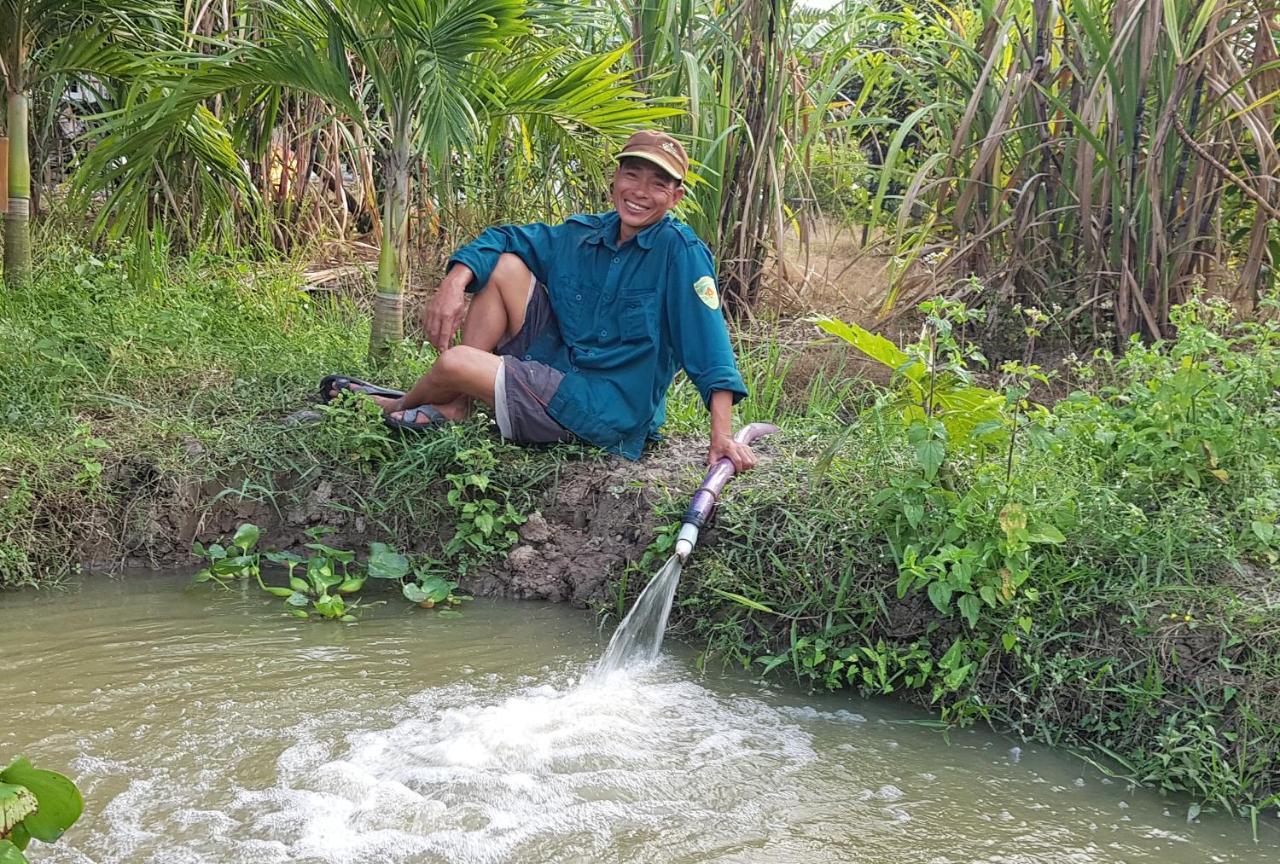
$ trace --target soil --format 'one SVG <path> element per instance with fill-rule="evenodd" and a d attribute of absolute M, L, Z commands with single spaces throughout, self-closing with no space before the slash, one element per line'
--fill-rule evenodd
<path fill-rule="evenodd" d="M 691 496 L 704 473 L 705 441 L 668 441 L 656 447 L 638 463 L 615 457 L 566 464 L 551 484 L 541 490 L 538 505 L 518 531 L 520 540 L 501 560 L 472 569 L 462 580 L 459 588 L 478 596 L 567 602 L 582 608 L 606 599 L 611 579 L 628 563 L 639 559 L 654 537 L 657 524 L 653 509 L 669 489 L 686 489 Z M 199 561 L 190 551 L 192 542 L 225 542 L 243 521 L 259 525 L 270 548 L 305 553 L 306 530 L 322 524 L 335 530 L 323 538 L 331 546 L 361 550 L 376 539 L 391 543 L 404 551 L 436 553 L 452 532 L 452 527 L 424 530 L 414 539 L 386 536 L 359 512 L 358 501 L 369 491 L 324 480 L 306 484 L 289 475 L 277 478 L 276 500 L 251 500 L 229 491 L 240 488 L 244 478 L 229 476 L 213 482 L 165 485 L 154 468 L 140 461 L 122 464 L 109 480 L 114 494 L 112 511 L 92 520 L 104 529 L 86 532 L 79 552 L 88 569 L 109 572 L 124 568 L 196 567 Z"/>

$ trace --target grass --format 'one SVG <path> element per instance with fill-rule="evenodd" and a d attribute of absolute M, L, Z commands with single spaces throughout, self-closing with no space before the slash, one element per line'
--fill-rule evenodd
<path fill-rule="evenodd" d="M 112 257 L 97 257 L 67 240 L 46 237 L 33 288 L 0 296 L 0 383 L 8 394 L 0 438 L 0 586 L 31 584 L 70 572 L 79 565 L 67 542 L 100 551 L 105 560 L 123 558 L 140 526 L 129 521 L 155 514 L 150 504 L 213 481 L 230 484 L 221 494 L 285 507 L 323 479 L 336 488 L 334 499 L 355 507 L 388 534 L 411 534 L 413 524 L 433 525 L 451 516 L 423 488 L 445 483 L 446 474 L 491 458 L 502 461 L 502 489 L 518 507 L 529 504 L 535 487 L 564 460 L 590 457 L 586 448 L 556 448 L 553 456 L 504 445 L 481 420 L 450 429 L 448 434 L 401 441 L 387 437 L 378 422 L 349 410 L 315 426 L 285 426 L 284 417 L 309 405 L 321 376 L 336 370 L 387 382 L 410 382 L 428 367 L 433 353 L 403 345 L 378 367 L 367 363 L 368 316 L 348 299 L 305 293 L 294 267 L 199 255 L 175 261 L 157 284 L 136 288 L 126 275 L 127 249 Z"/>
<path fill-rule="evenodd" d="M 912 432 L 921 414 L 903 413 L 905 381 L 877 395 L 851 425 L 818 414 L 789 426 L 778 457 L 739 483 L 720 510 L 717 532 L 687 571 L 673 621 L 680 635 L 705 642 L 708 655 L 749 670 L 787 674 L 812 687 L 898 695 L 932 706 L 953 723 L 983 722 L 1080 753 L 1120 776 L 1178 794 L 1196 812 L 1204 802 L 1254 818 L 1280 803 L 1280 714 L 1275 682 L 1280 679 L 1280 550 L 1275 524 L 1280 505 L 1275 381 L 1280 380 L 1280 328 L 1274 323 L 1236 325 L 1222 306 L 1194 305 L 1174 312 L 1182 338 L 1177 344 L 1133 345 L 1124 359 L 1098 358 L 1092 392 L 1079 392 L 1042 413 L 1018 402 L 1016 374 L 996 418 L 1019 423 L 1019 435 L 994 446 L 947 436 L 940 466 Z"/>

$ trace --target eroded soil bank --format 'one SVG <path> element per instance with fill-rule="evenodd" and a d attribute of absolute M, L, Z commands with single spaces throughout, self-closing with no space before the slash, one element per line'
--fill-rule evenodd
<path fill-rule="evenodd" d="M 308 530 L 327 525 L 326 544 L 363 551 L 371 541 L 384 541 L 406 552 L 437 554 L 455 529 L 442 521 L 421 522 L 393 536 L 363 513 L 362 503 L 372 494 L 368 485 L 349 478 L 304 480 L 295 475 L 278 477 L 273 496 L 243 494 L 244 478 L 236 476 L 204 482 L 156 481 L 154 468 L 136 462 L 123 467 L 112 481 L 118 495 L 90 520 L 101 529 L 81 536 L 87 541 L 76 552 L 89 568 L 109 572 L 123 568 L 193 566 L 192 543 L 225 542 L 244 521 L 260 526 L 266 547 L 304 553 Z M 659 521 L 654 510 L 663 500 L 690 496 L 700 482 L 706 445 L 694 440 L 664 443 L 638 463 L 614 457 L 563 463 L 534 494 L 535 504 L 517 530 L 519 541 L 501 556 L 469 565 L 460 587 L 478 596 L 569 602 L 582 608 L 605 598 L 609 578 L 628 562 L 637 560 L 652 541 Z M 444 495 L 443 486 L 423 481 L 422 495 Z"/>

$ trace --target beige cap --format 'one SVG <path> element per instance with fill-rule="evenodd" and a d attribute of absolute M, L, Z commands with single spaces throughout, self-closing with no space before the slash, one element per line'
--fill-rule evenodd
<path fill-rule="evenodd" d="M 683 180 L 688 170 L 688 158 L 682 145 L 673 137 L 667 133 L 655 130 L 644 130 L 632 135 L 615 158 L 619 160 L 628 157 L 632 157 L 644 159 L 658 166 L 678 180 Z"/>

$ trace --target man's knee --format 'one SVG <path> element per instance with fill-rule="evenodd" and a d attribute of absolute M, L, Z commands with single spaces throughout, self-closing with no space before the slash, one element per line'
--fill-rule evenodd
<path fill-rule="evenodd" d="M 439 374 L 446 376 L 449 380 L 455 380 L 466 375 L 474 364 L 473 352 L 479 352 L 475 348 L 459 345 L 447 349 L 441 353 L 434 364 Z"/>
<path fill-rule="evenodd" d="M 503 253 L 499 257 L 490 277 L 490 282 L 499 284 L 504 289 L 510 289 L 527 290 L 532 280 L 532 273 L 523 260 L 517 255 L 510 253 Z"/>
<path fill-rule="evenodd" d="M 498 356 L 475 347 L 460 345 L 449 348 L 439 355 L 432 370 L 436 378 L 437 383 L 475 398 L 480 398 L 492 403 L 494 379 L 502 361 Z"/>

